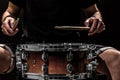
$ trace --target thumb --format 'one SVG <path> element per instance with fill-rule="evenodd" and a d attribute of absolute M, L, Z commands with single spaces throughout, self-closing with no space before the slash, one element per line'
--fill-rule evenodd
<path fill-rule="evenodd" d="M 87 27 L 89 27 L 90 18 L 89 18 L 85 20 L 84 25 Z"/>
<path fill-rule="evenodd" d="M 11 27 L 13 27 L 15 22 L 15 19 L 11 18 L 9 22 L 10 22 Z"/>

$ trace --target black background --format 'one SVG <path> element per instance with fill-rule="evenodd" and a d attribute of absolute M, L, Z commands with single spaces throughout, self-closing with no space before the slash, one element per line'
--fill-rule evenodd
<path fill-rule="evenodd" d="M 88 43 L 90 40 L 90 42 L 99 44 L 108 45 L 115 47 L 119 49 L 120 49 L 120 37 L 119 39 L 120 34 L 120 30 L 119 26 L 120 28 L 119 22 L 120 24 L 119 19 L 120 16 L 118 4 L 116 4 L 120 2 L 116 2 L 116 0 L 101 0 L 101 1 L 98 5 L 99 8 L 102 14 L 103 18 L 104 21 L 106 26 L 106 30 L 100 34 L 95 35 L 89 38 Z M 0 43 L 9 43 L 13 42 L 14 44 L 14 41 L 18 41 L 19 37 L 20 36 L 11 37 L 5 36 L 1 31 L 0 29 Z M 3 13 L 7 7 L 8 1 L 6 0 L 0 0 L 0 19 Z M 14 79 L 10 79 L 13 77 L 10 77 L 6 76 L 9 78 L 4 80 L 12 80 Z M 13 75 L 12 76 L 16 74 L 12 74 L 9 76 Z M 3 76 L 3 77 L 7 77 L 5 76 L 7 75 Z M 0 80 L 1 80 L 1 78 L 0 76 Z M 1 22 L 0 25 L 1 27 Z M 120 0 L 117 0 L 118 1 Z M 2 79 L 3 80 L 5 79 Z"/>
<path fill-rule="evenodd" d="M 106 30 L 100 34 L 95 35 L 91 37 L 90 37 L 88 41 L 93 42 L 91 43 L 96 43 L 100 44 L 113 46 L 117 48 L 119 48 L 120 46 L 119 47 L 120 42 L 119 35 L 120 34 L 119 27 L 120 27 L 119 24 L 119 8 L 117 4 L 117 2 L 115 2 L 112 0 L 101 0 L 101 1 L 98 5 L 99 8 L 102 14 L 103 18 L 104 21 L 106 26 Z M 5 43 L 9 42 L 16 39 L 13 39 L 17 37 L 10 37 L 3 35 L 3 34 L 0 30 L 0 43 Z M 6 0 L 0 0 L 0 19 L 1 17 L 1 16 L 7 7 L 8 1 Z M 1 22 L 0 24 L 1 26 Z"/>

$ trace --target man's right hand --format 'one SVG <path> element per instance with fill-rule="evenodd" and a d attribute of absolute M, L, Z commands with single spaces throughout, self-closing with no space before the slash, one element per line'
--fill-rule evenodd
<path fill-rule="evenodd" d="M 2 31 L 5 35 L 12 36 L 16 35 L 18 31 L 18 28 L 15 28 L 14 30 L 15 18 L 11 17 L 5 17 L 7 18 L 3 21 L 1 26 L 2 30 Z"/>

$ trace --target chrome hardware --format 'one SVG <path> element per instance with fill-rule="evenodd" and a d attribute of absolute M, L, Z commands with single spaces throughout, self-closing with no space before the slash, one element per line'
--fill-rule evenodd
<path fill-rule="evenodd" d="M 69 74 L 70 72 L 70 75 L 73 71 L 73 66 L 71 64 L 67 64 L 66 68 Z"/>
<path fill-rule="evenodd" d="M 44 75 L 47 74 L 48 74 L 48 68 L 47 64 L 43 64 L 42 67 L 42 71 Z"/>
<path fill-rule="evenodd" d="M 98 64 L 96 58 L 95 61 L 92 61 L 86 65 L 86 70 L 92 72 L 90 71 L 95 71 L 97 67 Z"/>
<path fill-rule="evenodd" d="M 22 71 L 22 65 L 21 54 L 21 50 L 16 50 L 16 54 L 15 52 L 16 58 L 16 68 L 19 70 L 17 71 Z"/>
<path fill-rule="evenodd" d="M 71 62 L 73 59 L 73 55 L 71 51 L 67 54 L 67 56 L 66 57 L 68 62 Z"/>
<path fill-rule="evenodd" d="M 25 63 L 23 64 L 22 65 L 22 74 L 24 74 L 28 71 L 28 65 L 29 64 Z M 24 76 L 25 75 L 23 75 L 23 76 Z"/>
<path fill-rule="evenodd" d="M 21 55 L 21 59 L 27 61 L 28 57 L 28 52 L 23 51 Z"/>
<path fill-rule="evenodd" d="M 43 51 L 42 56 L 42 60 L 45 62 L 49 61 L 48 60 L 48 54 Z"/>

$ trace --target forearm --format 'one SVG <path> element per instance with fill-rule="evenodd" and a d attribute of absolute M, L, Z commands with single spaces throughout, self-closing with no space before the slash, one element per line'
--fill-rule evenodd
<path fill-rule="evenodd" d="M 84 12 L 86 17 L 88 18 L 93 16 L 97 18 L 102 19 L 101 13 L 98 8 L 96 4 L 93 5 L 85 9 L 83 9 Z"/>
<path fill-rule="evenodd" d="M 20 8 L 12 3 L 10 2 L 9 1 L 8 7 L 4 13 L 3 14 L 1 21 L 3 22 L 6 18 L 6 17 L 10 16 L 16 18 L 18 15 L 20 11 Z"/>

